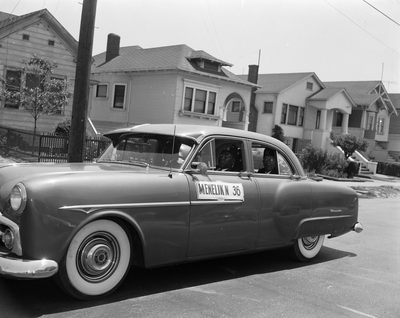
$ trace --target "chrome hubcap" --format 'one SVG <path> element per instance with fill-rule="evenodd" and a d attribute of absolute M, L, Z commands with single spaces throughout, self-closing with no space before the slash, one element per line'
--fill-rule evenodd
<path fill-rule="evenodd" d="M 310 236 L 312 237 L 308 237 L 302 238 L 302 243 L 305 249 L 308 250 L 312 250 L 317 245 L 319 240 L 319 236 Z"/>
<path fill-rule="evenodd" d="M 93 283 L 104 281 L 113 274 L 118 264 L 120 256 L 120 251 L 118 243 L 114 236 L 104 232 L 98 232 L 92 234 L 83 241 L 78 251 L 76 262 L 78 271 L 82 278 Z"/>

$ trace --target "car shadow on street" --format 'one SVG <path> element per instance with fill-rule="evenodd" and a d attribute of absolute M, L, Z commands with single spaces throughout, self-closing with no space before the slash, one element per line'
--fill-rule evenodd
<path fill-rule="evenodd" d="M 272 273 L 316 265 L 347 257 L 353 257 L 357 255 L 350 252 L 337 250 L 324 246 L 318 256 L 310 262 L 304 263 L 293 261 L 288 255 L 287 250 L 277 250 L 239 256 L 235 256 L 152 269 L 143 269 L 133 268 L 119 288 L 112 294 L 104 298 L 90 301 L 80 301 L 68 296 L 61 291 L 52 279 L 46 279 L 30 281 L 0 280 L 0 295 L 2 299 L 2 312 L 14 317 L 39 317 L 45 315 L 60 313 L 113 303 L 133 298 L 142 297 L 175 290 L 182 289 L 255 275 L 267 275 Z"/>

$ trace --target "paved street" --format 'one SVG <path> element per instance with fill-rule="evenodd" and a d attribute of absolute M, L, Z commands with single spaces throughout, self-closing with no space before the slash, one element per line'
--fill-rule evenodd
<path fill-rule="evenodd" d="M 308 317 L 364 317 L 397 318 L 400 313 L 400 276 L 399 271 L 400 257 L 400 198 L 390 199 L 360 199 L 360 219 L 365 229 L 362 234 L 351 233 L 332 240 L 327 239 L 320 255 L 317 260 L 307 264 L 292 262 L 283 251 L 277 251 L 149 270 L 133 271 L 118 291 L 104 300 L 87 302 L 77 301 L 64 295 L 51 280 L 33 281 L 12 281 L 0 279 L 1 317 L 161 317 L 166 318 L 171 317 L 252 317 Z"/>

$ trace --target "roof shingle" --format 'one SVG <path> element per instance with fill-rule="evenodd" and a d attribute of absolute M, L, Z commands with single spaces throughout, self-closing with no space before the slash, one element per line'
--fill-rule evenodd
<path fill-rule="evenodd" d="M 226 65 L 231 65 L 227 63 L 215 58 L 208 54 L 202 51 L 196 51 L 185 45 L 171 45 L 173 46 L 160 47 L 144 49 L 138 46 L 120 47 L 119 56 L 105 63 L 106 52 L 101 53 L 93 57 L 95 61 L 92 67 L 92 74 L 108 73 L 131 72 L 169 71 L 184 71 L 213 77 L 253 86 L 256 85 L 235 75 L 224 68 L 221 68 L 221 72 L 208 71 L 195 66 L 189 59 L 200 58 L 206 59 Z"/>

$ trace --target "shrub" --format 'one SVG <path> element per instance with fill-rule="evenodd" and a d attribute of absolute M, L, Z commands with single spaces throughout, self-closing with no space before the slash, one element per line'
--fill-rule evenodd
<path fill-rule="evenodd" d="M 331 132 L 330 136 L 332 140 L 332 145 L 336 147 L 336 146 L 340 146 L 343 151 L 345 155 L 346 160 L 347 159 L 352 156 L 355 151 L 366 151 L 369 145 L 369 141 L 366 139 L 358 137 L 353 135 L 347 134 L 338 134 L 334 132 Z"/>
<path fill-rule="evenodd" d="M 380 162 L 378 162 L 377 171 L 377 173 L 386 175 L 391 176 L 400 177 L 400 163 Z"/>
<path fill-rule="evenodd" d="M 307 148 L 303 149 L 299 156 L 299 159 L 303 167 L 308 173 L 315 174 L 321 174 L 330 176 L 335 177 L 348 177 L 344 170 L 347 168 L 348 164 L 345 158 L 339 153 L 335 154 L 330 154 L 325 150 L 319 148 L 315 148 L 313 145 L 309 145 Z"/>
<path fill-rule="evenodd" d="M 54 131 L 55 135 L 60 136 L 69 136 L 69 134 L 71 126 L 71 118 L 68 118 L 63 121 L 58 123 Z"/>
<path fill-rule="evenodd" d="M 314 172 L 318 174 L 322 171 L 324 167 L 327 160 L 328 155 L 326 150 L 323 150 L 319 148 L 316 148 L 311 145 L 306 148 L 302 150 L 299 156 L 299 159 L 304 169 L 309 172 Z"/>
<path fill-rule="evenodd" d="M 281 126 L 277 125 L 275 125 L 275 126 L 272 130 L 272 137 L 281 141 L 284 142 L 284 131 Z"/>

